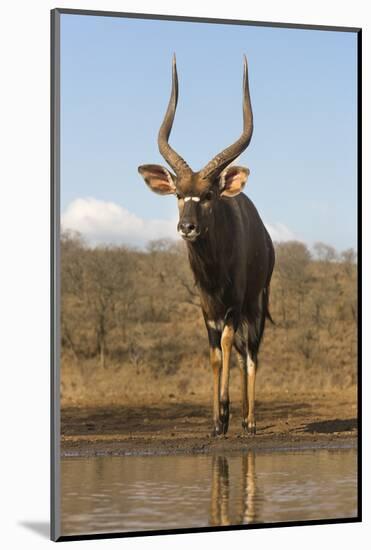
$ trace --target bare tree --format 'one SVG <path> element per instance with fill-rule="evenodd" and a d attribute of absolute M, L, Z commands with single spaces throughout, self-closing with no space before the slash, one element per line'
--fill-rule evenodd
<path fill-rule="evenodd" d="M 276 254 L 277 259 L 276 264 L 276 270 L 278 274 L 278 285 L 280 290 L 281 306 L 284 321 L 287 325 L 288 319 L 289 302 L 294 298 L 297 319 L 301 318 L 301 305 L 304 299 L 305 293 L 306 270 L 311 258 L 310 252 L 305 244 L 297 241 L 288 241 L 290 242 L 278 243 L 275 244 Z M 290 295 L 291 300 L 287 300 Z"/>
<path fill-rule="evenodd" d="M 343 263 L 345 270 L 345 271 L 349 277 L 350 276 L 355 272 L 355 265 L 357 260 L 357 256 L 355 250 L 352 248 L 351 248 L 344 250 L 341 254 L 342 263 Z"/>
<path fill-rule="evenodd" d="M 62 345 L 66 346 L 71 351 L 74 358 L 78 360 L 81 341 L 80 327 L 83 322 L 83 309 L 84 261 L 84 255 L 86 251 L 85 244 L 81 237 L 78 233 L 68 232 L 63 232 L 61 237 L 61 331 Z"/>
<path fill-rule="evenodd" d="M 85 297 L 89 316 L 93 324 L 96 337 L 96 348 L 100 358 L 101 367 L 106 368 L 107 338 L 109 331 L 116 325 L 118 318 L 122 324 L 127 317 L 129 309 L 135 298 L 133 279 L 133 258 L 129 258 L 127 251 L 123 248 L 117 249 L 102 247 L 93 250 L 89 250 L 86 256 L 85 277 Z"/>
<path fill-rule="evenodd" d="M 317 259 L 321 261 L 328 262 L 335 261 L 337 258 L 337 253 L 334 247 L 331 246 L 321 242 L 316 242 L 313 246 Z"/>

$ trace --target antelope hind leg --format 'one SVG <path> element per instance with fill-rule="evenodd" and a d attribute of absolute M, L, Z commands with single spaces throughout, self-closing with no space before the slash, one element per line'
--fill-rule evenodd
<path fill-rule="evenodd" d="M 223 430 L 222 425 L 220 418 L 220 375 L 222 363 L 222 356 L 220 348 L 216 347 L 210 347 L 210 361 L 213 372 L 213 427 L 212 436 L 216 436 L 222 434 Z"/>
<path fill-rule="evenodd" d="M 247 363 L 248 392 L 248 414 L 244 426 L 245 431 L 250 435 L 256 435 L 255 407 L 255 387 L 257 364 L 257 358 L 252 358 L 248 352 Z"/>
<path fill-rule="evenodd" d="M 248 396 L 247 373 L 247 355 L 237 352 L 237 356 L 240 373 L 241 394 L 242 408 L 242 426 L 245 431 L 247 427 L 248 405 Z"/>

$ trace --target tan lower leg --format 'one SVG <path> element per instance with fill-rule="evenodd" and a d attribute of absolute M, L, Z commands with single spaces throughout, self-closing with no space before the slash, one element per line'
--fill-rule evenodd
<path fill-rule="evenodd" d="M 254 431 L 256 426 L 255 419 L 255 392 L 256 370 L 256 362 L 251 359 L 250 355 L 248 355 L 248 364 L 247 368 L 248 380 L 248 427 Z"/>
<path fill-rule="evenodd" d="M 230 360 L 231 353 L 234 337 L 234 330 L 232 326 L 226 325 L 223 330 L 221 339 L 222 355 L 222 368 L 221 391 L 221 401 L 227 402 L 229 399 L 229 382 Z"/>
<path fill-rule="evenodd" d="M 213 373 L 213 419 L 215 427 L 219 423 L 220 419 L 219 415 L 220 409 L 220 374 L 222 363 L 222 356 L 220 348 L 210 348 L 210 362 L 212 367 Z"/>
<path fill-rule="evenodd" d="M 221 339 L 222 355 L 222 369 L 221 384 L 220 407 L 220 418 L 222 426 L 222 431 L 225 435 L 228 431 L 229 417 L 229 381 L 230 361 L 231 353 L 234 337 L 234 330 L 232 326 L 226 325 L 223 330 Z"/>

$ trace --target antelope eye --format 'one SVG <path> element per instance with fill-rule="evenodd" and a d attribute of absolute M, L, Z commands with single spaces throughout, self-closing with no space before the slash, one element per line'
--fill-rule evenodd
<path fill-rule="evenodd" d="M 210 200 L 212 199 L 213 193 L 210 191 L 208 191 L 205 195 L 205 200 Z"/>

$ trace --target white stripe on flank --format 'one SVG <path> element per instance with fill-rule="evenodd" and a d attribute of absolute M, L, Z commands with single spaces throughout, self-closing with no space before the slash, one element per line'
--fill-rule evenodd
<path fill-rule="evenodd" d="M 217 321 L 211 320 L 207 320 L 207 324 L 209 327 L 210 328 L 221 331 L 223 330 L 223 321 L 221 320 L 215 320 Z"/>

